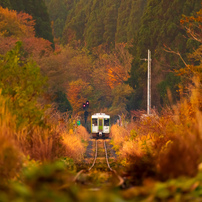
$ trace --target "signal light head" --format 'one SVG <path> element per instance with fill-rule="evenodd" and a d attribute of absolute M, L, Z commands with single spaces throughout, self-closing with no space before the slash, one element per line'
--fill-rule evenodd
<path fill-rule="evenodd" d="M 89 101 L 87 99 L 86 103 L 86 107 L 88 110 L 89 105 Z"/>
<path fill-rule="evenodd" d="M 84 102 L 83 104 L 83 109 L 87 108 L 86 107 L 86 104 Z"/>

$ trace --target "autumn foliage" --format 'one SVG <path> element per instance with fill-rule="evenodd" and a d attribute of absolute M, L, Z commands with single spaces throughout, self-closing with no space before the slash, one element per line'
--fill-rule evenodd
<path fill-rule="evenodd" d="M 47 40 L 40 38 L 36 38 L 35 35 L 35 27 L 34 29 L 35 22 L 32 17 L 31 15 L 22 12 L 18 13 L 16 11 L 5 8 L 0 7 L 0 17 L 1 21 L 0 26 L 0 40 L 1 54 L 4 54 L 12 48 L 14 47 L 16 42 L 20 40 L 23 42 L 24 48 L 27 53 L 27 54 L 31 55 L 35 58 L 36 58 L 49 55 L 51 51 L 52 52 L 51 44 L 52 43 Z"/>
<path fill-rule="evenodd" d="M 32 17 L 29 14 L 23 13 L 22 12 L 18 14 L 16 11 L 9 10 L 8 8 L 3 9 L 5 8 L 0 7 L 0 14 L 1 18 L 0 31 L 1 36 L 8 37 L 14 36 L 17 37 L 23 37 L 21 36 L 28 37 L 33 36 L 35 35 L 35 31 L 34 28 L 35 22 Z"/>
<path fill-rule="evenodd" d="M 202 110 L 201 71 L 202 58 L 201 51 L 201 44 L 198 49 L 194 50 L 189 56 L 191 62 L 195 61 L 195 64 L 188 64 L 184 63 L 185 67 L 175 71 L 182 79 L 184 85 L 180 87 L 180 100 L 175 106 L 172 102 L 172 94 L 169 95 L 170 103 L 173 105 L 170 107 L 166 107 L 159 112 L 153 111 L 151 115 L 147 116 L 137 112 L 133 113 L 135 120 L 125 128 L 116 125 L 112 127 L 112 136 L 115 147 L 120 155 L 122 164 L 128 168 L 129 175 L 132 175 L 132 183 L 137 184 L 143 184 L 145 179 L 150 178 L 157 179 L 162 181 L 183 176 L 188 176 L 192 177 L 197 175 L 197 173 L 201 171 L 201 164 L 202 154 L 201 150 L 202 144 L 202 127 L 201 123 L 202 117 Z M 184 16 L 181 22 L 191 39 L 201 43 L 201 9 L 195 17 L 188 17 Z M 120 131 L 124 131 L 121 136 Z M 179 53 L 177 54 L 183 59 Z"/>
<path fill-rule="evenodd" d="M 81 110 L 82 105 L 84 101 L 88 99 L 88 97 L 92 92 L 92 88 L 89 83 L 87 83 L 79 79 L 80 80 L 70 82 L 67 94 L 69 100 L 73 108 L 73 111 L 76 112 L 80 112 Z"/>
<path fill-rule="evenodd" d="M 98 36 L 102 34 L 99 27 L 91 27 L 84 33 L 87 45 L 91 45 L 90 52 L 80 41 L 72 40 L 83 34 L 78 32 L 68 25 L 65 32 L 68 40 L 73 46 L 58 47 L 54 53 L 49 41 L 36 37 L 34 26 L 35 22 L 31 15 L 0 7 L 0 163 L 0 201 L 20 201 L 24 200 L 49 201 L 81 201 L 93 198 L 89 191 L 79 193 L 80 188 L 74 188 L 69 172 L 76 173 L 75 163 L 83 163 L 89 134 L 82 125 L 77 126 L 77 120 L 83 115 L 82 102 L 90 100 L 89 115 L 95 112 L 105 112 L 114 115 L 123 114 L 121 123 L 112 125 L 111 130 L 112 143 L 117 154 L 119 167 L 126 180 L 123 188 L 138 185 L 149 185 L 144 188 L 140 187 L 130 188 L 124 198 L 132 196 L 139 199 L 148 195 L 148 201 L 165 201 L 173 198 L 181 200 L 180 193 L 192 192 L 195 196 L 201 195 L 201 172 L 202 148 L 202 102 L 201 79 L 202 49 L 200 45 L 189 55 L 190 65 L 183 60 L 184 67 L 175 71 L 182 81 L 178 89 L 180 100 L 173 105 L 171 91 L 167 90 L 171 106 L 152 111 L 152 115 L 143 115 L 138 111 L 131 112 L 131 121 L 126 121 L 123 117 L 129 117 L 129 98 L 138 96 L 136 101 L 143 101 L 141 97 L 144 92 L 145 64 L 140 63 L 145 45 L 153 28 L 158 20 L 158 15 L 154 24 L 142 18 L 146 25 L 146 29 L 141 28 L 141 32 L 136 32 L 141 41 L 136 40 L 137 44 L 137 55 L 132 55 L 127 44 L 114 42 L 110 45 L 112 39 L 121 37 L 115 35 L 115 18 L 111 18 L 117 11 L 113 13 L 117 8 L 107 10 L 104 22 L 104 31 L 103 38 L 107 43 L 94 48 L 94 44 L 100 44 Z M 181 22 L 182 27 L 186 30 L 191 40 L 201 43 L 201 23 L 202 11 L 199 11 L 195 16 L 189 17 L 184 16 Z M 99 196 L 101 201 L 120 199 L 114 194 L 111 198 L 101 192 L 94 194 Z M 187 187 L 182 182 L 174 179 L 183 176 L 194 177 Z M 124 14 L 127 1 L 116 1 L 122 5 L 119 10 Z M 165 30 L 161 28 L 161 32 L 153 32 L 152 37 L 163 36 Z M 172 178 L 168 185 L 153 182 L 157 180 L 165 181 Z M 161 3 L 158 10 L 159 15 L 163 13 L 164 4 Z M 110 2 L 93 1 L 95 3 L 116 5 Z M 83 22 L 84 18 L 82 14 L 75 22 Z M 100 20 L 95 11 L 91 16 L 93 23 L 95 15 Z M 165 21 L 169 20 L 170 13 L 166 12 Z M 132 64 L 133 56 L 139 61 Z M 171 23 L 170 27 L 166 25 L 176 35 Z M 156 39 L 151 42 L 155 44 L 160 44 Z M 183 1 L 173 1 L 173 3 L 183 3 Z M 145 11 L 153 12 L 152 7 Z M 104 174 L 101 181 L 106 182 Z M 122 21 L 121 14 L 117 20 Z M 113 28 L 114 35 L 110 35 Z M 137 5 L 131 2 L 132 7 Z M 118 29 L 120 36 L 122 30 Z M 132 13 L 130 19 L 134 19 Z M 59 21 L 54 25 L 60 25 Z M 158 22 L 157 27 L 162 24 Z M 150 1 L 149 5 L 155 2 Z M 193 199 L 192 195 L 189 199 Z"/>
<path fill-rule="evenodd" d="M 76 129 L 75 121 L 68 119 L 70 117 L 59 115 L 56 118 L 57 113 L 51 106 L 46 104 L 44 94 L 46 83 L 46 79 L 41 75 L 40 70 L 34 61 L 24 55 L 21 42 L 17 42 L 15 48 L 11 50 L 1 57 L 0 65 L 0 69 L 3 74 L 0 74 L 0 136 L 1 143 L 0 156 L 0 173 L 1 179 L 6 181 L 17 176 L 22 169 L 25 162 L 31 160 L 42 162 L 50 162 L 63 158 L 70 158 L 76 161 L 82 160 L 85 150 L 82 140 L 86 141 L 89 137 L 86 131 L 80 127 L 78 131 Z M 55 115 L 53 117 L 51 113 Z"/>
<path fill-rule="evenodd" d="M 198 98 L 201 98 L 201 94 L 198 81 L 195 88 L 192 91 L 190 99 L 183 98 L 181 102 L 169 109 L 164 109 L 161 115 L 154 113 L 148 117 L 140 117 L 140 120 L 128 125 L 126 129 L 123 129 L 116 125 L 112 126 L 112 137 L 116 148 L 122 159 L 122 163 L 128 167 L 128 171 L 134 178 L 134 183 L 142 183 L 142 180 L 146 177 L 151 177 L 163 180 L 170 178 L 175 178 L 181 176 L 194 176 L 198 170 L 198 166 L 201 162 L 202 153 L 200 149 L 202 145 L 201 121 L 202 115 L 200 110 L 200 102 Z M 120 131 L 124 131 L 125 131 L 120 136 Z"/>

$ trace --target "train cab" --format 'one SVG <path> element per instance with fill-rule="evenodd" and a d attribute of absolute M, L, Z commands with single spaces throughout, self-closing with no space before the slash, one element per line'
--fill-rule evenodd
<path fill-rule="evenodd" d="M 91 116 L 91 131 L 93 138 L 107 138 L 109 137 L 110 129 L 110 116 L 105 114 L 106 113 L 97 113 Z"/>

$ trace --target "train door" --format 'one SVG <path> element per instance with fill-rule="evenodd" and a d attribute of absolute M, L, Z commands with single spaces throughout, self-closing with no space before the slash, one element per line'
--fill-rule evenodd
<path fill-rule="evenodd" d="M 99 132 L 102 132 L 103 130 L 103 119 L 99 119 Z"/>

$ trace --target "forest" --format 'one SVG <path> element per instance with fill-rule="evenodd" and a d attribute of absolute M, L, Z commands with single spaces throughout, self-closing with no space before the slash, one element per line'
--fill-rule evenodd
<path fill-rule="evenodd" d="M 82 201 L 93 200 L 95 196 L 100 201 L 105 201 L 104 192 L 110 201 L 122 200 L 153 201 L 199 201 L 202 197 L 202 127 L 201 123 L 202 117 L 202 45 L 202 0 L 196 0 L 80 0 L 0 0 L 0 178 L 0 201 Z M 71 180 L 83 163 L 86 156 L 85 152 L 90 138 L 89 129 L 91 115 L 98 112 L 108 113 L 112 117 L 111 134 L 111 143 L 118 157 L 116 163 L 122 174 L 126 176 L 126 185 L 131 189 L 121 190 L 113 189 L 109 191 L 103 190 L 96 194 L 81 194 L 82 188 L 71 184 Z M 143 118 L 142 114 L 146 114 L 147 100 L 147 50 L 151 50 L 151 109 L 153 115 Z M 88 121 L 88 128 L 84 121 L 84 112 L 82 105 L 87 99 L 90 103 Z M 118 116 L 122 119 L 121 125 L 115 123 Z M 79 118 L 81 125 L 76 124 Z"/>

